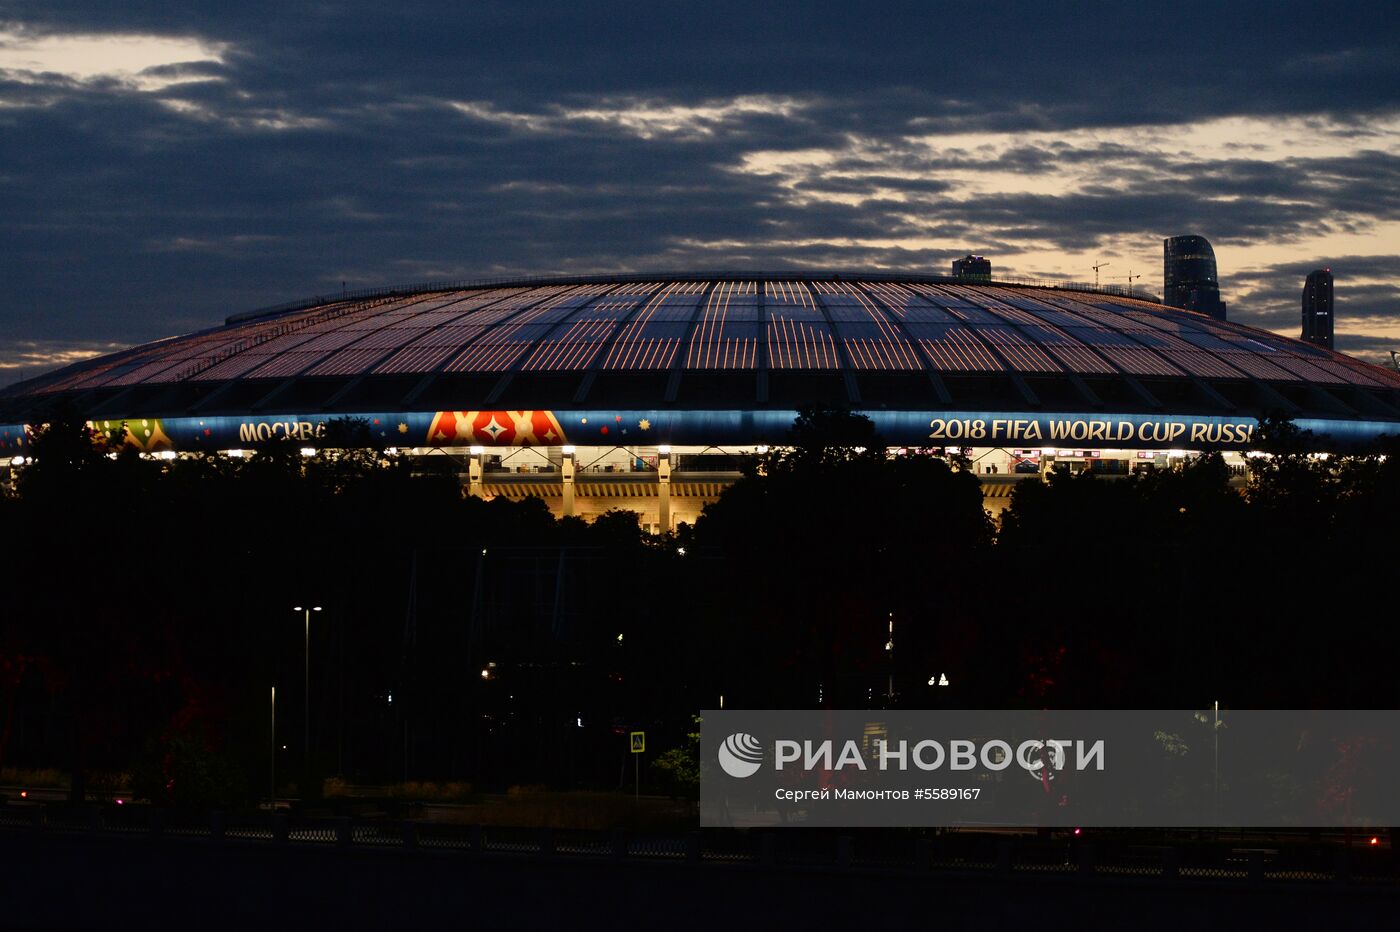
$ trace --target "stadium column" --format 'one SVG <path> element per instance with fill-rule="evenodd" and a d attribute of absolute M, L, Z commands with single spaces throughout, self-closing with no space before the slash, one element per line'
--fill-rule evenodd
<path fill-rule="evenodd" d="M 561 471 L 562 479 L 562 512 L 564 517 L 570 517 L 574 515 L 574 488 L 575 466 L 575 454 L 572 448 L 564 448 Z"/>
<path fill-rule="evenodd" d="M 661 533 L 667 533 L 671 529 L 670 520 L 670 491 L 671 457 L 669 449 L 663 447 L 658 454 L 658 489 L 659 511 L 659 525 Z"/>
<path fill-rule="evenodd" d="M 482 455 L 484 449 L 480 447 L 472 447 L 469 465 L 469 494 L 474 497 L 482 497 L 483 470 Z"/>

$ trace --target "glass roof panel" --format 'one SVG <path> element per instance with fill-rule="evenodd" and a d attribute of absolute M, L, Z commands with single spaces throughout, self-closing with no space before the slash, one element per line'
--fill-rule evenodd
<path fill-rule="evenodd" d="M 960 325 L 921 324 L 916 335 L 920 345 L 931 359 L 936 370 L 950 372 L 1003 372 L 1005 368 L 976 337 L 971 329 Z"/>
<path fill-rule="evenodd" d="M 982 326 L 974 329 L 978 336 L 995 346 L 1013 368 L 1023 372 L 1045 373 L 1059 372 L 1060 368 L 1049 355 L 1010 326 Z"/>
<path fill-rule="evenodd" d="M 657 369 L 670 367 L 698 310 L 708 282 L 666 284 L 628 321 L 618 329 L 616 341 L 608 350 L 600 366 L 605 369 Z"/>
<path fill-rule="evenodd" d="M 761 337 L 756 282 L 719 282 L 712 290 L 695 322 L 685 360 L 686 369 L 752 368 L 757 362 L 757 349 Z"/>
<path fill-rule="evenodd" d="M 1238 379 L 1242 377 L 1242 373 L 1228 365 L 1222 360 L 1208 353 L 1197 350 L 1190 351 L 1166 350 L 1161 354 L 1180 368 L 1193 375 L 1208 378 L 1217 378 Z"/>
<path fill-rule="evenodd" d="M 1384 385 L 1382 381 L 1371 377 L 1370 373 L 1362 370 L 1358 367 L 1346 365 L 1335 359 L 1313 359 L 1312 364 L 1351 384 L 1367 386 L 1375 386 Z"/>

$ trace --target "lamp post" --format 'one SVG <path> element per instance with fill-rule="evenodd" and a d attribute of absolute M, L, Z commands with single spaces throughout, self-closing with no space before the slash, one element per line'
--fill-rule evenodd
<path fill-rule="evenodd" d="M 1217 835 L 1218 833 L 1218 798 L 1219 782 L 1218 771 L 1219 753 L 1218 736 L 1220 724 L 1219 717 L 1219 700 L 1214 700 L 1213 705 L 1212 736 L 1213 740 L 1213 817 L 1217 823 Z"/>
<path fill-rule="evenodd" d="M 269 810 L 275 812 L 276 808 L 276 690 L 274 684 L 271 688 L 270 703 L 270 781 Z"/>
<path fill-rule="evenodd" d="M 310 701 L 310 663 L 309 659 L 310 641 L 310 617 L 312 612 L 319 612 L 323 610 L 320 606 L 297 607 L 293 610 L 304 613 L 305 624 L 304 645 L 304 773 L 304 780 L 309 780 L 311 775 L 310 768 L 310 734 L 311 730 Z M 303 787 L 302 794 L 306 793 L 307 789 Z"/>
<path fill-rule="evenodd" d="M 894 696 L 893 682 L 894 660 L 893 615 L 891 611 L 888 615 L 888 623 L 887 642 L 885 646 L 888 666 L 887 690 L 886 694 L 887 708 L 892 707 Z"/>

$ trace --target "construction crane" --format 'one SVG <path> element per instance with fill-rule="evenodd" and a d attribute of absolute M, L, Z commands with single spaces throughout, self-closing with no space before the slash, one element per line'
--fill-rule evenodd
<path fill-rule="evenodd" d="M 1133 288 L 1133 280 L 1142 278 L 1141 274 L 1133 275 L 1130 268 L 1127 278 L 1127 290 L 1129 295 L 1131 296 Z"/>
<path fill-rule="evenodd" d="M 1092 267 L 1095 272 L 1095 289 L 1098 290 L 1100 286 L 1100 282 L 1099 269 L 1107 267 L 1111 264 L 1103 261 L 1099 263 L 1092 266 Z"/>

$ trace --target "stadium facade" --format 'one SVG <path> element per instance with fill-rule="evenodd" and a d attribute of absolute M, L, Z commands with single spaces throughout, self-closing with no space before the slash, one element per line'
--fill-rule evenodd
<path fill-rule="evenodd" d="M 785 442 L 799 407 L 822 403 L 867 414 L 892 448 L 956 448 L 970 458 L 991 499 L 1056 463 L 1115 475 L 1205 449 L 1223 449 L 1237 466 L 1266 416 L 1286 416 L 1327 449 L 1345 449 L 1400 432 L 1400 374 L 1316 346 L 1109 289 L 962 281 L 946 276 L 786 273 L 519 280 L 444 284 L 318 299 L 231 317 L 221 326 L 90 359 L 0 391 L 0 464 L 22 469 L 33 428 L 58 404 L 70 405 L 108 437 L 155 456 L 210 450 L 237 455 L 279 439 L 312 449 L 339 442 L 338 421 L 356 424 L 355 441 L 391 447 L 456 471 L 474 495 L 544 498 L 557 513 L 589 517 L 614 507 L 638 511 L 652 530 L 691 520 L 734 479 L 744 458 Z"/>

